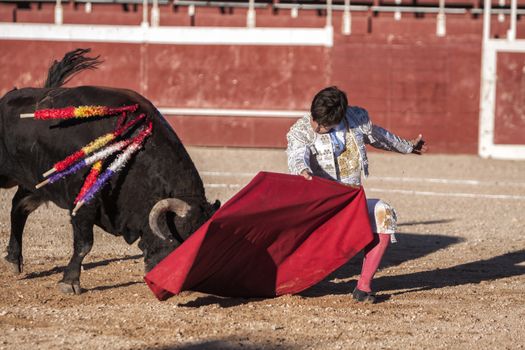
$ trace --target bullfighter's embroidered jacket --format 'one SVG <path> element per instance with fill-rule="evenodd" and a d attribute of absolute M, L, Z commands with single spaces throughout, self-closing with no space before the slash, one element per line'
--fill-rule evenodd
<path fill-rule="evenodd" d="M 368 177 L 368 162 L 365 144 L 369 144 L 380 149 L 402 153 L 412 153 L 413 146 L 411 142 L 399 137 L 385 129 L 371 123 L 368 113 L 364 108 L 349 106 L 342 122 L 344 127 L 338 128 L 330 133 L 324 134 L 319 134 L 314 131 L 310 122 L 311 117 L 309 113 L 300 118 L 291 128 L 287 135 L 288 146 L 287 150 L 289 171 L 294 174 L 299 174 L 306 169 L 314 175 L 352 185 L 361 185 L 361 172 Z M 334 136 L 345 141 L 345 147 L 341 152 L 334 150 L 334 146 L 331 140 Z"/>

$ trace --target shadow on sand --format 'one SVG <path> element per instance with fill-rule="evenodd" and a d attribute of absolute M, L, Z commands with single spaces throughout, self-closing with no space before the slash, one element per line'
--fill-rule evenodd
<path fill-rule="evenodd" d="M 525 250 L 519 250 L 485 259 L 441 269 L 437 269 L 392 276 L 383 276 L 374 280 L 375 289 L 382 291 L 383 299 L 389 299 L 388 291 L 402 289 L 406 291 L 391 293 L 394 295 L 426 290 L 476 283 L 525 274 Z M 399 241 L 389 249 L 382 264 L 382 268 L 396 266 L 407 261 L 418 259 L 463 241 L 461 238 L 437 234 L 420 234 L 400 233 L 396 235 Z M 361 268 L 362 254 L 358 255 L 319 283 L 300 294 L 305 297 L 318 297 L 328 295 L 343 295 L 350 294 L 354 287 Z M 211 295 L 206 295 L 180 305 L 184 307 L 197 307 L 216 304 L 224 308 L 233 307 L 255 301 L 261 300 L 261 298 L 229 298 Z M 143 255 L 134 255 L 119 258 L 109 259 L 84 264 L 84 269 L 89 269 L 110 264 L 114 262 L 139 259 Z M 23 279 L 30 279 L 44 277 L 63 272 L 65 268 L 63 266 L 44 271 L 29 273 Z M 141 282 L 135 281 L 118 285 L 96 287 L 92 290 L 103 290 L 130 286 Z M 236 349 L 241 347 L 226 347 L 232 345 L 214 341 L 203 345 L 212 348 L 223 344 L 225 349 Z M 438 220 L 429 222 L 406 223 L 399 226 L 440 223 L 449 221 Z M 179 349 L 198 349 L 193 344 Z M 344 282 L 334 280 L 346 280 Z"/>
<path fill-rule="evenodd" d="M 384 276 L 374 279 L 374 288 L 382 292 L 383 301 L 390 297 L 388 291 L 401 289 L 405 290 L 390 295 L 396 295 L 419 291 L 429 290 L 495 280 L 525 274 L 525 249 L 510 252 L 487 259 L 475 261 L 441 269 L 436 269 L 393 276 Z M 462 241 L 460 238 L 434 234 L 396 234 L 399 238 L 399 243 L 390 247 L 383 261 L 382 267 L 396 266 L 406 261 L 417 259 Z M 337 279 L 346 279 L 353 277 L 358 278 L 361 266 L 362 255 L 358 253 L 356 257 L 315 286 L 301 293 L 303 296 L 310 297 L 338 294 L 350 294 L 357 283 L 355 279 L 338 283 L 332 280 Z"/>
<path fill-rule="evenodd" d="M 274 350 L 278 349 L 283 350 L 289 349 L 291 350 L 299 348 L 299 346 L 284 343 L 278 344 L 264 343 L 255 343 L 249 340 L 250 336 L 246 335 L 245 337 L 233 338 L 229 338 L 221 340 L 211 340 L 188 344 L 183 344 L 170 346 L 152 347 L 148 347 L 142 350 L 242 350 Z"/>
<path fill-rule="evenodd" d="M 435 234 L 420 234 L 400 233 L 396 235 L 399 242 L 392 246 L 387 253 L 382 263 L 382 267 L 389 267 L 398 265 L 404 262 L 417 259 L 431 254 L 463 241 L 461 238 Z M 335 279 L 347 279 L 354 276 L 357 277 L 360 272 L 362 257 L 362 253 L 358 255 L 341 267 L 318 284 L 299 294 L 305 297 L 316 297 L 328 295 L 343 295 L 350 294 L 357 282 L 353 279 L 347 282 L 334 282 Z M 261 299 L 251 298 L 247 299 L 241 298 L 225 298 L 211 295 L 199 297 L 192 301 L 179 305 L 187 307 L 197 307 L 215 304 L 225 308 L 241 305 L 252 301 L 256 301 Z M 402 281 L 397 282 L 396 277 L 392 277 L 390 284 L 400 286 Z M 447 222 L 447 220 L 431 221 L 427 224 Z M 417 222 L 419 223 L 407 223 L 407 225 L 426 224 L 428 223 Z M 431 279 L 434 271 L 428 271 L 428 273 Z M 383 299 L 388 298 L 384 294 Z M 384 289 L 382 284 L 380 290 Z M 379 283 L 374 284 L 379 287 Z"/>
<path fill-rule="evenodd" d="M 99 261 L 82 264 L 83 269 L 86 270 L 101 266 L 106 266 L 112 263 L 117 262 L 132 260 L 138 259 L 143 257 L 143 255 L 135 255 L 131 256 L 128 256 L 116 258 L 107 259 Z M 60 273 L 63 273 L 66 267 L 64 266 L 58 266 L 51 269 L 43 271 L 29 273 L 22 278 L 25 279 L 31 279 L 45 277 Z"/>
<path fill-rule="evenodd" d="M 141 281 L 131 281 L 129 282 L 121 283 L 112 285 L 98 286 L 93 288 L 87 289 L 83 289 L 83 291 L 101 291 L 119 288 L 128 287 L 133 285 L 142 284 L 145 282 Z"/>
<path fill-rule="evenodd" d="M 194 300 L 181 304 L 177 305 L 181 307 L 198 308 L 202 306 L 213 305 L 217 305 L 223 308 L 227 308 L 234 307 L 245 304 L 250 302 L 254 302 L 264 300 L 263 298 L 248 298 L 228 297 L 224 297 L 212 295 L 208 295 L 199 297 Z"/>
<path fill-rule="evenodd" d="M 392 244 L 387 251 L 381 264 L 381 268 L 396 266 L 404 262 L 421 258 L 458 243 L 462 241 L 461 238 L 435 234 L 424 234 L 396 233 L 398 243 Z M 327 295 L 342 294 L 350 294 L 355 286 L 357 280 L 353 279 L 347 282 L 333 282 L 333 280 L 340 279 L 346 279 L 353 277 L 357 278 L 360 272 L 362 261 L 362 253 L 359 253 L 347 263 L 316 285 L 301 293 L 301 295 L 308 297 L 315 297 Z M 374 286 L 379 287 L 375 279 Z"/>
<path fill-rule="evenodd" d="M 491 258 L 458 265 L 443 269 L 438 269 L 430 271 L 424 271 L 394 276 L 384 276 L 377 279 L 375 283 L 378 289 L 385 291 L 398 289 L 401 287 L 409 290 L 395 293 L 393 295 L 409 293 L 415 291 L 421 291 L 454 286 L 477 283 L 515 276 L 525 275 L 525 249 L 522 250 L 511 252 L 496 256 Z"/>

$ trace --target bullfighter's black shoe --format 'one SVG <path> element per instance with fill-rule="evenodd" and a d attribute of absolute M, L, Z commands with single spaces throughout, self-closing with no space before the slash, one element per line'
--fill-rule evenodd
<path fill-rule="evenodd" d="M 352 295 L 353 299 L 359 302 L 369 303 L 371 304 L 376 302 L 376 298 L 374 294 L 371 292 L 367 292 L 360 290 L 356 287 L 353 292 Z"/>

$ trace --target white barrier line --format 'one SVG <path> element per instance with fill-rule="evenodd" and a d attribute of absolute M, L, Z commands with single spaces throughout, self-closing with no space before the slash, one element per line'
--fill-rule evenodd
<path fill-rule="evenodd" d="M 199 174 L 206 176 L 212 176 L 227 177 L 234 176 L 249 177 L 253 177 L 258 173 L 252 172 L 228 172 L 208 171 L 203 171 Z"/>
<path fill-rule="evenodd" d="M 378 181 L 403 182 L 408 182 L 413 183 L 417 182 L 428 183 L 453 184 L 479 186 L 512 186 L 525 187 L 525 182 L 495 181 L 484 181 L 468 179 L 455 179 L 433 178 L 400 177 L 388 177 L 374 176 L 366 180 L 372 182 L 375 180 Z M 253 177 L 258 173 L 252 172 L 230 172 L 208 171 L 203 171 L 199 174 L 206 176 L 229 177 L 235 176 L 246 177 Z"/>
<path fill-rule="evenodd" d="M 521 200 L 525 200 L 525 196 L 513 195 L 491 194 L 460 193 L 444 193 L 440 192 L 420 191 L 407 190 L 391 189 L 365 188 L 365 191 L 375 192 L 394 193 L 414 195 L 431 196 L 451 197 L 472 198 L 498 199 L 506 199 Z"/>
<path fill-rule="evenodd" d="M 228 188 L 230 189 L 239 188 L 243 185 L 237 184 L 224 184 L 220 183 L 218 184 L 213 183 L 209 184 L 204 184 L 205 187 L 210 188 Z"/>
<path fill-rule="evenodd" d="M 112 42 L 138 44 L 142 43 L 159 44 L 190 45 L 269 45 L 324 46 L 329 47 L 333 46 L 333 27 L 329 26 L 314 28 L 293 28 L 259 27 L 255 28 L 235 27 L 195 27 L 173 26 L 149 27 L 126 25 L 61 24 L 63 25 L 31 23 L 0 23 L 0 40 L 31 40 L 79 42 Z"/>
<path fill-rule="evenodd" d="M 158 109 L 162 115 L 177 116 L 211 116 L 216 117 L 216 116 L 239 117 L 252 117 L 275 118 L 298 118 L 304 116 L 308 111 L 286 110 L 266 110 L 244 109 L 230 109 L 208 108 L 182 108 L 162 107 Z"/>
<path fill-rule="evenodd" d="M 485 181 L 465 179 L 454 179 L 432 178 L 395 177 L 373 177 L 368 180 L 369 181 L 377 180 L 381 181 L 404 182 L 426 182 L 430 183 L 453 184 L 467 185 L 480 186 L 485 186 L 489 185 L 494 186 L 516 186 L 525 187 L 525 182 L 496 181 Z"/>
<path fill-rule="evenodd" d="M 515 195 L 491 194 L 462 193 L 445 193 L 441 192 L 419 191 L 408 190 L 392 189 L 370 188 L 365 188 L 365 191 L 372 192 L 394 193 L 411 195 L 430 196 L 450 197 L 471 198 L 496 199 L 524 200 L 525 200 L 525 196 Z M 206 183 L 205 186 L 207 188 L 218 188 L 237 189 L 242 187 L 245 185 L 237 184 L 211 183 Z"/>

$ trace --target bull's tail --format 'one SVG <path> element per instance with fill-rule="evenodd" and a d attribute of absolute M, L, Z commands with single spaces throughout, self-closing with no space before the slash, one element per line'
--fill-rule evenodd
<path fill-rule="evenodd" d="M 54 61 L 48 71 L 48 75 L 44 87 L 47 88 L 54 88 L 62 86 L 66 83 L 76 74 L 87 69 L 96 69 L 103 61 L 99 60 L 100 56 L 94 57 L 89 57 L 83 56 L 91 51 L 91 49 L 76 49 L 65 54 L 61 61 Z"/>

